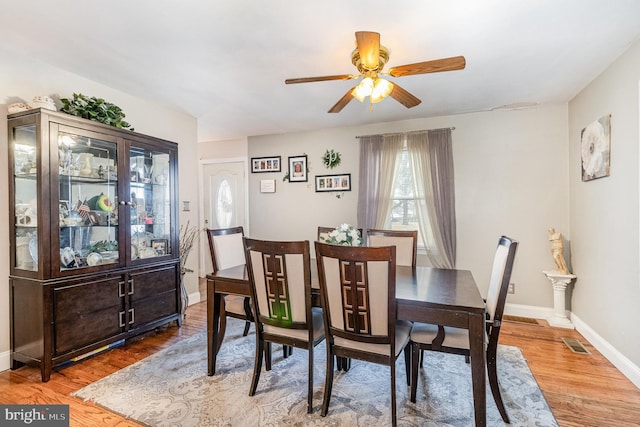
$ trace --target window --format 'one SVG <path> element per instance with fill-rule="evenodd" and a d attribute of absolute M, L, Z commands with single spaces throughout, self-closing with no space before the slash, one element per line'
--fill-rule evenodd
<path fill-rule="evenodd" d="M 415 195 L 415 187 L 413 181 L 413 175 L 408 151 L 405 144 L 403 150 L 398 154 L 396 172 L 394 180 L 394 185 L 392 207 L 390 219 L 390 228 L 393 230 L 419 230 L 417 206 L 417 201 Z"/>
<path fill-rule="evenodd" d="M 455 197 L 451 132 L 451 127 L 426 131 L 417 131 L 406 134 L 398 133 L 379 135 L 369 135 L 360 137 L 360 182 L 358 206 L 358 225 L 368 228 L 384 228 L 398 230 L 415 230 L 419 232 L 418 244 L 426 250 L 427 257 L 433 266 L 440 268 L 452 268 L 455 264 L 456 243 L 455 222 Z"/>

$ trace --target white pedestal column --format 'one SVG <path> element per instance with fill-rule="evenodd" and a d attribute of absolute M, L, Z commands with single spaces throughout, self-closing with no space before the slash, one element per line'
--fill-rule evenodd
<path fill-rule="evenodd" d="M 550 325 L 554 327 L 559 327 L 563 328 L 574 329 L 574 326 L 566 315 L 565 304 L 565 293 L 567 285 L 578 276 L 571 274 L 563 274 L 556 271 L 542 271 L 551 282 L 554 292 L 554 314 L 550 317 L 547 320 Z"/>

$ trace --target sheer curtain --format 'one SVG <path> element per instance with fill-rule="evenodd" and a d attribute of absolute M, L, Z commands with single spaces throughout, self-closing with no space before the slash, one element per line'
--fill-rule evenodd
<path fill-rule="evenodd" d="M 392 195 L 398 153 L 403 149 L 404 137 L 401 133 L 390 135 L 374 135 L 360 137 L 360 156 L 359 189 L 357 213 L 358 228 L 385 228 L 392 208 Z"/>
<path fill-rule="evenodd" d="M 434 267 L 443 268 L 454 268 L 456 260 L 456 231 L 454 177 L 451 128 L 409 133 L 407 137 L 407 147 L 410 156 L 414 178 L 415 192 L 417 199 L 420 233 L 423 238 L 428 257 Z"/>
<path fill-rule="evenodd" d="M 358 228 L 388 228 L 392 208 L 394 183 L 398 158 L 404 147 L 405 138 L 413 172 L 414 192 L 416 201 L 420 235 L 432 266 L 440 268 L 454 268 L 456 260 L 456 231 L 454 177 L 451 128 L 433 130 L 394 134 L 361 136 L 358 208 Z"/>

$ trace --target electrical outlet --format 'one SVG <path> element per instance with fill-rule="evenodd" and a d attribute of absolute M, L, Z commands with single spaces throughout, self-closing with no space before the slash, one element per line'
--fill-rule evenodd
<path fill-rule="evenodd" d="M 508 288 L 508 293 L 511 294 L 515 294 L 515 283 L 509 283 Z"/>

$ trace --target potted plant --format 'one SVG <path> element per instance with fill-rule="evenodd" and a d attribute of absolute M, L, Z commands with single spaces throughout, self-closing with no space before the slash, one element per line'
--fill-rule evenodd
<path fill-rule="evenodd" d="M 61 98 L 63 106 L 60 110 L 65 113 L 117 127 L 118 128 L 127 129 L 133 131 L 134 129 L 129 123 L 123 120 L 125 116 L 121 108 L 114 104 L 107 102 L 103 98 L 89 97 L 80 93 L 73 93 L 73 99 Z"/>

